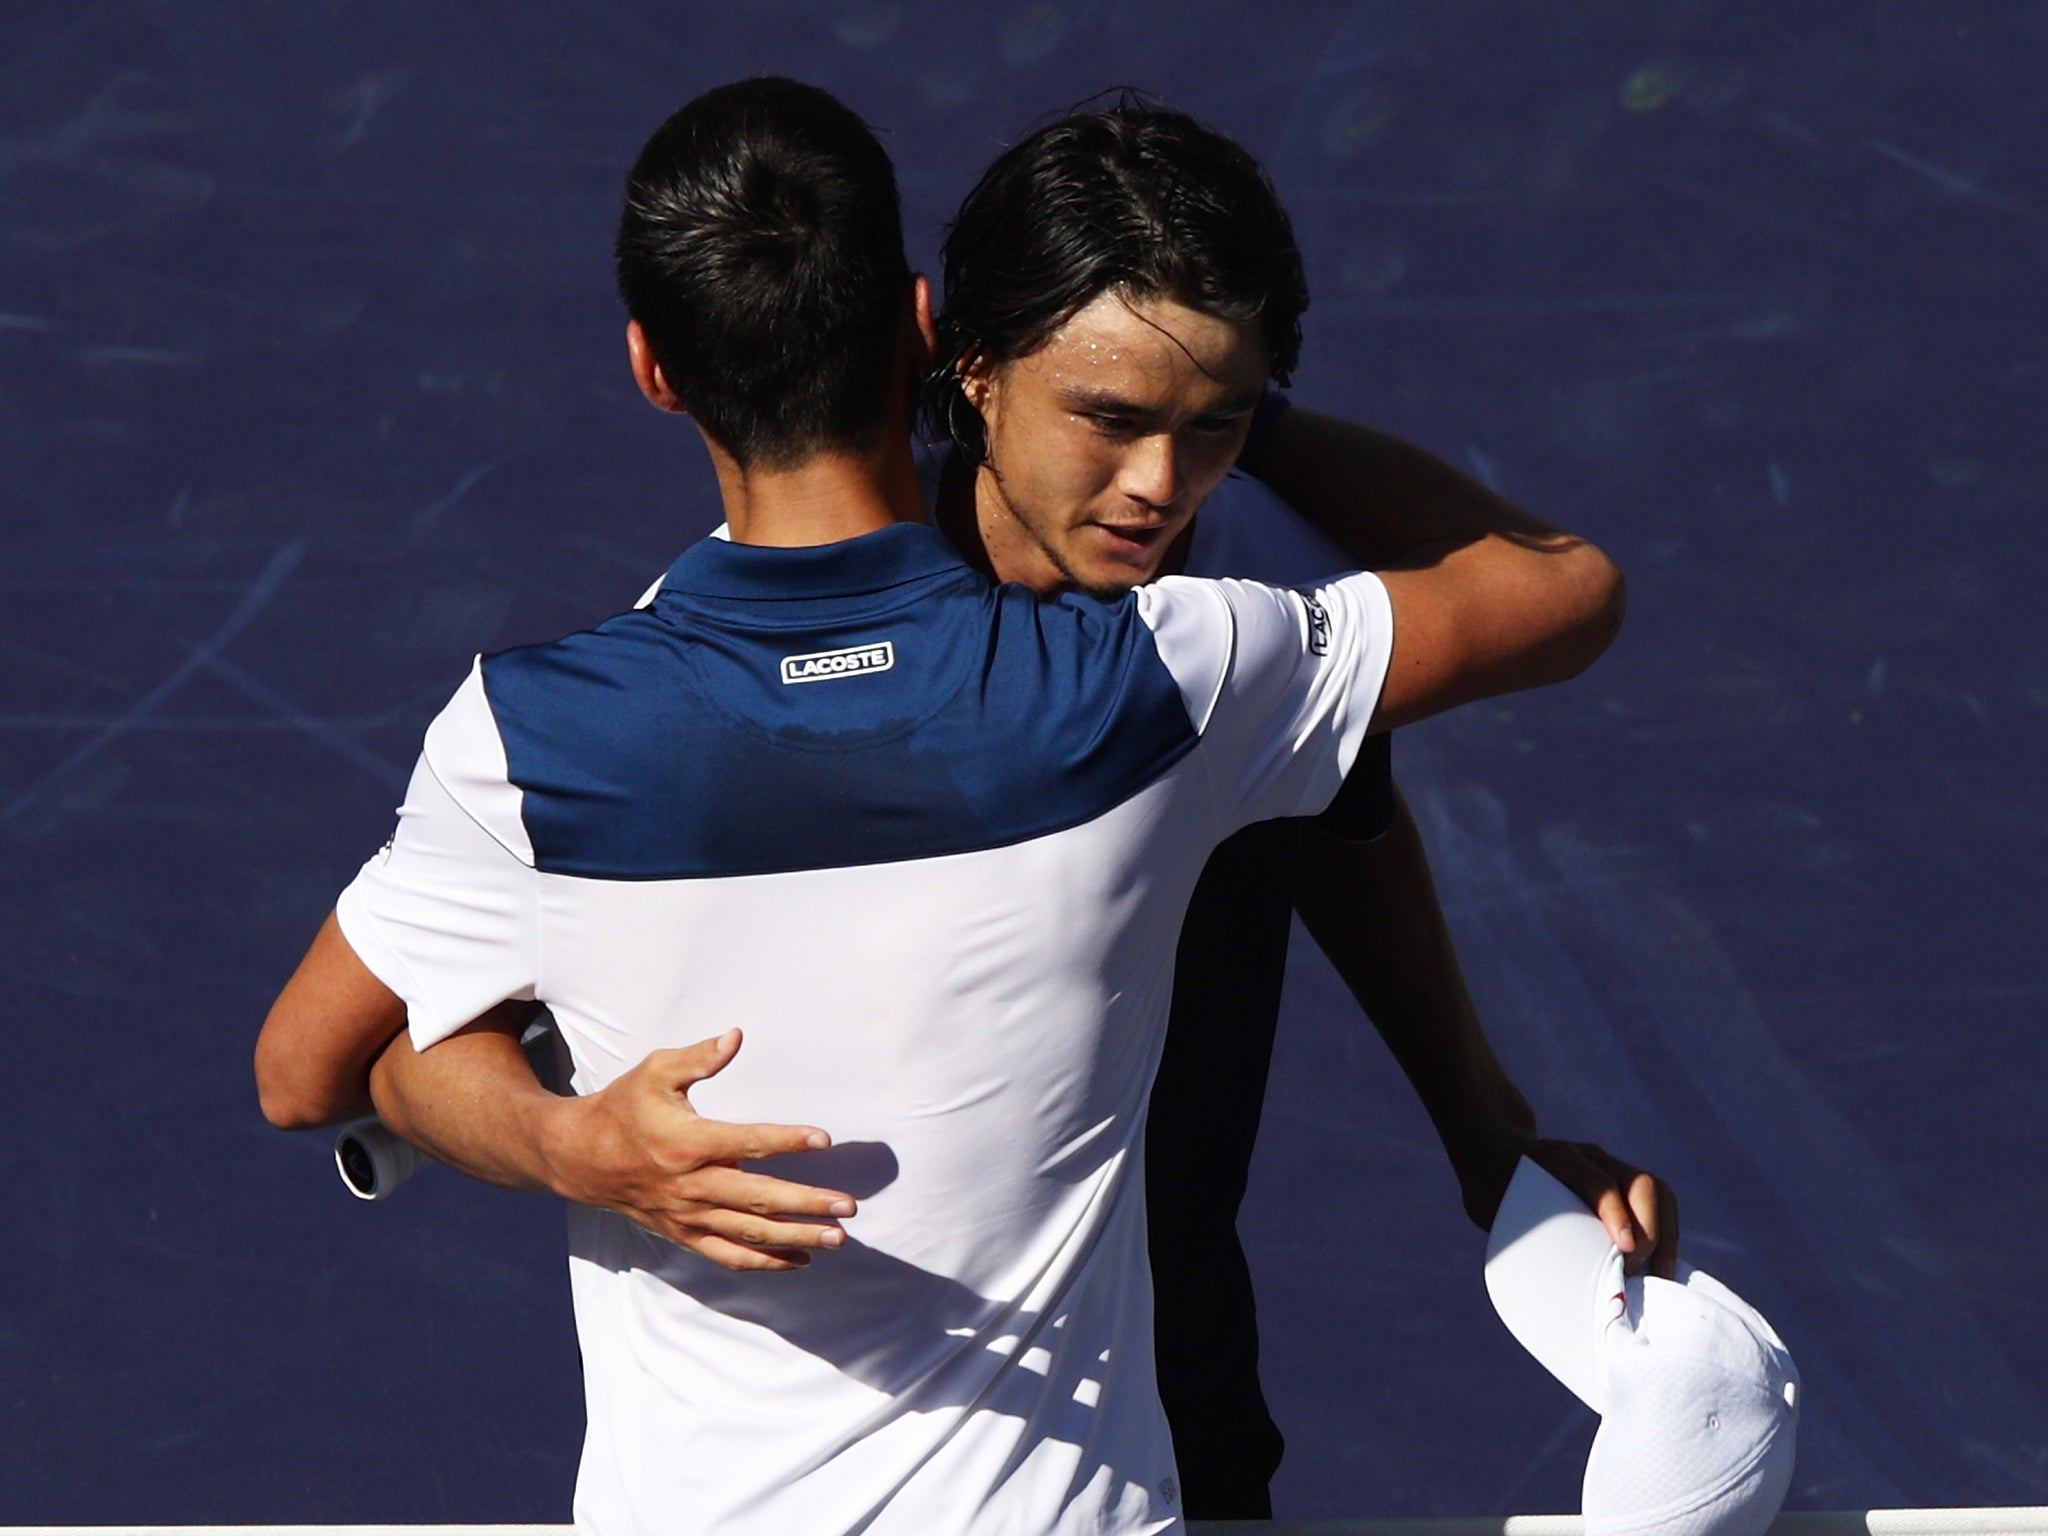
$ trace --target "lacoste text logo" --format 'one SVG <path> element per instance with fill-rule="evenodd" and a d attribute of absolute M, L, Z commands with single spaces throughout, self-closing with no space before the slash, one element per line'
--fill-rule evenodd
<path fill-rule="evenodd" d="M 1315 594 L 1304 592 L 1299 594 L 1306 608 L 1309 626 L 1308 649 L 1312 655 L 1321 656 L 1328 654 L 1331 635 L 1331 619 L 1325 606 Z"/>
<path fill-rule="evenodd" d="M 883 641 L 834 650 L 786 657 L 780 663 L 781 682 L 793 684 L 836 679 L 885 671 L 893 668 L 895 660 L 893 642 Z"/>

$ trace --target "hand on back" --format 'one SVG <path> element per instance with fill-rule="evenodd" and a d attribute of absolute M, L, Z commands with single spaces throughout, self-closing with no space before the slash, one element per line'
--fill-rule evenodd
<path fill-rule="evenodd" d="M 741 1048 L 740 1030 L 686 1047 L 657 1051 L 599 1092 L 572 1102 L 576 1130 L 557 1162 L 557 1191 L 574 1200 L 616 1211 L 655 1233 L 729 1269 L 780 1271 L 804 1266 L 814 1249 L 840 1247 L 846 1236 L 835 1220 L 855 1213 L 852 1196 L 746 1170 L 741 1163 L 828 1147 L 831 1139 L 818 1127 L 728 1123 L 704 1118 L 690 1105 L 689 1089 L 725 1068 Z"/>

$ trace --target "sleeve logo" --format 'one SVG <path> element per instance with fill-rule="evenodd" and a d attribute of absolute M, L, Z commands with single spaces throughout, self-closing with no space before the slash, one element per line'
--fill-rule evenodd
<path fill-rule="evenodd" d="M 882 641 L 828 651 L 783 657 L 780 663 L 781 681 L 786 685 L 844 678 L 891 670 L 895 663 L 893 642 Z"/>
<path fill-rule="evenodd" d="M 1319 597 L 1310 592 L 1299 592 L 1299 596 L 1305 608 L 1308 621 L 1308 649 L 1311 655 L 1323 656 L 1328 654 L 1332 627 L 1330 615 Z"/>

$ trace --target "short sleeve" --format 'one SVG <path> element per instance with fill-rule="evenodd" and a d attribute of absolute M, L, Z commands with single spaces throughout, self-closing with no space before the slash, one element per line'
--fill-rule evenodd
<path fill-rule="evenodd" d="M 340 930 L 363 963 L 406 1004 L 413 1043 L 423 1049 L 455 1032 L 504 999 L 532 997 L 539 977 L 537 880 L 517 817 L 517 790 L 503 779 L 503 758 L 475 673 L 430 730 L 390 842 L 364 866 L 336 903 Z M 494 783 L 490 767 L 494 747 L 498 769 Z M 487 741 L 473 739 L 479 729 L 491 731 Z"/>
<path fill-rule="evenodd" d="M 1392 654 L 1394 616 L 1384 585 L 1370 573 L 1360 573 L 1297 592 L 1244 581 L 1168 577 L 1138 591 L 1139 610 L 1201 736 L 1201 747 L 1224 825 L 1240 825 L 1270 817 L 1317 814 L 1329 806 L 1365 742 Z"/>

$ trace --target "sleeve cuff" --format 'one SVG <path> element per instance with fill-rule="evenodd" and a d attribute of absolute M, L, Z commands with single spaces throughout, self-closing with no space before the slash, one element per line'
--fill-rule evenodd
<path fill-rule="evenodd" d="M 354 881 L 336 898 L 335 918 L 342 935 L 363 965 L 407 1006 L 407 1028 L 415 1049 L 422 1050 L 450 1035 L 469 1021 L 467 1017 L 450 1019 L 426 998 L 418 981 L 394 947 L 384 939 Z"/>

